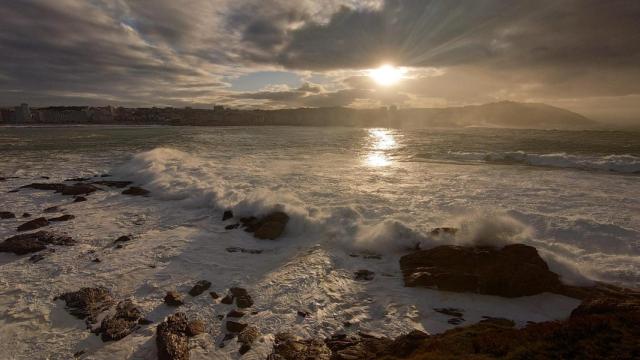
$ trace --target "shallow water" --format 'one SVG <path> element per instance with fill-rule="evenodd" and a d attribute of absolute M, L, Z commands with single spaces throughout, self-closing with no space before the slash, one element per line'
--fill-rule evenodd
<path fill-rule="evenodd" d="M 274 332 L 292 329 L 300 335 L 341 331 L 344 320 L 355 324 L 352 330 L 372 328 L 393 336 L 417 327 L 433 333 L 451 328 L 445 316 L 432 312 L 435 307 L 460 307 L 466 311 L 466 325 L 486 315 L 512 318 L 520 323 L 564 317 L 577 304 L 574 300 L 549 294 L 515 300 L 403 288 L 397 258 L 418 242 L 424 248 L 443 243 L 490 243 L 523 242 L 536 246 L 552 268 L 568 282 L 584 284 L 597 279 L 631 286 L 640 284 L 640 138 L 637 133 L 540 131 L 482 129 L 432 130 L 267 127 L 190 128 L 156 127 L 76 127 L 68 128 L 0 128 L 0 176 L 15 177 L 0 183 L 2 210 L 38 214 L 47 206 L 64 204 L 67 213 L 77 215 L 74 221 L 52 226 L 81 240 L 78 246 L 60 249 L 36 265 L 11 254 L 0 254 L 0 280 L 2 340 L 17 358 L 46 354 L 58 359 L 83 349 L 94 358 L 154 356 L 153 327 L 143 329 L 116 343 L 102 344 L 50 299 L 62 292 L 99 284 L 110 287 L 120 298 L 131 297 L 157 322 L 172 311 L 161 304 L 164 293 L 173 288 L 186 291 L 196 280 L 209 279 L 218 293 L 233 285 L 246 286 L 254 296 L 259 313 L 246 320 L 258 325 L 265 337 L 245 358 L 264 358 Z M 90 195 L 87 203 L 67 204 L 70 200 L 56 194 L 27 190 L 14 193 L 5 192 L 49 175 L 51 181 L 104 173 L 132 181 L 152 191 L 151 198 L 128 198 L 113 189 Z M 293 217 L 283 238 L 274 242 L 257 241 L 242 231 L 225 231 L 220 214 L 229 207 L 238 215 L 256 215 L 282 208 Z M 191 356 L 237 358 L 235 344 L 217 349 L 222 323 L 214 316 L 230 310 L 204 296 L 189 300 L 184 310 L 207 321 L 209 334 L 197 340 Z M 440 226 L 458 226 L 462 230 L 456 239 L 430 237 L 430 229 Z M 372 283 L 353 283 L 351 273 L 362 267 L 377 272 Z M 0 221 L 1 239 L 13 235 L 21 219 Z M 131 232 L 137 239 L 123 249 L 113 249 L 112 240 Z M 261 255 L 226 253 L 228 246 L 264 249 Z M 382 253 L 383 260 L 352 258 L 350 253 Z M 311 309 L 312 317 L 302 320 L 294 315 L 298 308 Z M 104 261 L 91 263 L 96 255 Z M 16 335 L 26 338 L 18 344 Z"/>

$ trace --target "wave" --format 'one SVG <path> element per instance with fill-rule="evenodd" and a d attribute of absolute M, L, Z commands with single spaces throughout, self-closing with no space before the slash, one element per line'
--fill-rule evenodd
<path fill-rule="evenodd" d="M 454 160 L 465 161 L 482 161 L 490 163 L 499 163 L 522 164 L 537 166 L 564 168 L 571 168 L 583 170 L 600 171 L 605 171 L 630 174 L 640 174 L 640 157 L 628 154 L 620 155 L 589 156 L 587 155 L 575 155 L 563 153 L 535 154 L 528 153 L 521 151 L 513 152 L 450 152 L 449 154 Z"/>

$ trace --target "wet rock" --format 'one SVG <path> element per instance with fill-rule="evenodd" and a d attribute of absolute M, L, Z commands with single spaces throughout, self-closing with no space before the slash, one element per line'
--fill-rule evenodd
<path fill-rule="evenodd" d="M 82 195 L 86 195 L 94 192 L 98 190 L 98 188 L 90 184 L 78 183 L 72 185 L 68 185 L 59 183 L 34 183 L 27 185 L 20 187 L 22 188 L 29 188 L 39 190 L 50 191 L 54 191 L 63 195 L 71 195 L 75 196 Z"/>
<path fill-rule="evenodd" d="M 12 252 L 19 255 L 40 251 L 45 249 L 47 245 L 61 245 L 70 246 L 76 243 L 71 237 L 60 235 L 45 231 L 40 231 L 33 233 L 21 234 L 13 236 L 0 243 L 0 252 Z"/>
<path fill-rule="evenodd" d="M 453 308 L 436 308 L 433 310 L 439 313 L 453 317 L 463 318 L 463 311 L 459 309 Z"/>
<path fill-rule="evenodd" d="M 297 313 L 298 316 L 305 318 L 310 315 L 310 312 L 305 310 L 298 310 Z"/>
<path fill-rule="evenodd" d="M 272 354 L 267 358 L 270 360 L 282 359 L 291 360 L 289 359 L 299 360 L 311 359 L 318 360 L 329 360 L 331 357 L 331 351 L 321 339 L 314 339 L 304 340 L 287 333 L 280 333 L 275 336 Z"/>
<path fill-rule="evenodd" d="M 375 275 L 375 273 L 369 270 L 364 269 L 360 269 L 362 270 L 359 270 L 354 273 L 355 277 L 355 280 L 362 281 L 370 281 L 374 279 Z"/>
<path fill-rule="evenodd" d="M 231 230 L 236 229 L 241 225 L 238 223 L 234 224 L 233 224 L 225 226 L 225 230 Z"/>
<path fill-rule="evenodd" d="M 16 217 L 14 213 L 6 211 L 0 211 L 0 219 L 7 219 L 14 218 Z"/>
<path fill-rule="evenodd" d="M 244 330 L 247 326 L 247 324 L 237 322 L 228 320 L 226 323 L 226 330 L 233 333 L 239 333 Z"/>
<path fill-rule="evenodd" d="M 51 213 L 63 211 L 63 209 L 61 209 L 57 206 L 53 206 L 48 208 L 47 208 L 42 211 L 45 213 Z"/>
<path fill-rule="evenodd" d="M 26 212 L 22 214 L 22 217 L 25 218 L 31 217 L 31 214 L 30 213 L 26 213 Z"/>
<path fill-rule="evenodd" d="M 188 336 L 196 336 L 205 332 L 205 325 L 203 321 L 199 320 L 193 320 L 188 323 L 187 327 L 186 332 Z"/>
<path fill-rule="evenodd" d="M 447 320 L 448 324 L 455 325 L 459 325 L 465 321 L 463 318 L 451 318 Z"/>
<path fill-rule="evenodd" d="M 222 320 L 224 319 L 224 315 L 220 314 L 216 316 L 218 320 Z"/>
<path fill-rule="evenodd" d="M 97 258 L 94 258 L 92 261 L 92 262 L 97 263 L 101 263 L 101 259 Z"/>
<path fill-rule="evenodd" d="M 156 335 L 156 344 L 158 352 L 158 360 L 189 360 L 189 341 L 187 331 L 188 324 L 186 314 L 179 312 L 168 317 L 165 321 L 158 325 Z"/>
<path fill-rule="evenodd" d="M 115 188 L 124 188 L 128 186 L 133 183 L 130 181 L 114 181 L 103 180 L 99 181 L 94 181 L 93 184 L 105 186 Z"/>
<path fill-rule="evenodd" d="M 229 305 L 233 303 L 233 297 L 230 295 L 226 295 L 225 297 L 221 299 L 221 303 Z"/>
<path fill-rule="evenodd" d="M 69 292 L 61 295 L 55 298 L 65 301 L 68 312 L 73 315 L 81 319 L 86 319 L 88 323 L 94 323 L 98 320 L 98 315 L 113 305 L 115 301 L 108 289 L 100 286 L 92 288 L 86 287 L 74 292 Z"/>
<path fill-rule="evenodd" d="M 153 323 L 153 321 L 145 318 L 141 318 L 138 320 L 138 324 L 143 325 L 148 325 Z"/>
<path fill-rule="evenodd" d="M 74 215 L 73 215 L 68 214 L 53 218 L 49 218 L 48 221 L 59 222 L 68 221 L 76 218 L 75 217 Z"/>
<path fill-rule="evenodd" d="M 67 182 L 82 182 L 90 180 L 92 178 L 86 177 L 79 177 L 75 178 L 70 178 L 63 181 Z"/>
<path fill-rule="evenodd" d="M 209 293 L 212 299 L 214 299 L 214 300 L 219 298 L 219 294 L 217 294 L 217 293 L 213 291 Z"/>
<path fill-rule="evenodd" d="M 222 221 L 227 221 L 225 220 L 230 219 L 234 217 L 233 212 L 230 210 L 225 210 L 223 214 Z"/>
<path fill-rule="evenodd" d="M 49 223 L 47 219 L 43 217 L 41 217 L 29 221 L 25 223 L 24 223 L 17 227 L 17 231 L 21 232 L 26 231 L 34 230 L 49 225 Z"/>
<path fill-rule="evenodd" d="M 176 307 L 184 304 L 182 297 L 178 292 L 174 291 L 168 291 L 164 298 L 164 301 L 167 305 Z"/>
<path fill-rule="evenodd" d="M 44 259 L 46 257 L 42 254 L 33 254 L 28 260 L 33 263 L 36 263 Z"/>
<path fill-rule="evenodd" d="M 75 197 L 73 202 L 75 203 L 87 201 L 86 197 L 81 196 L 77 196 Z"/>
<path fill-rule="evenodd" d="M 256 341 L 260 334 L 258 328 L 252 325 L 249 325 L 243 330 L 238 334 L 238 341 L 241 345 L 239 352 L 242 355 L 249 351 L 251 348 L 251 344 Z"/>
<path fill-rule="evenodd" d="M 246 290 L 247 289 L 237 287 L 233 287 L 229 290 L 233 298 L 236 302 L 236 305 L 240 308 L 247 308 L 252 306 L 253 305 L 253 301 L 251 297 Z"/>
<path fill-rule="evenodd" d="M 132 186 L 131 187 L 123 191 L 122 190 L 122 194 L 133 196 L 147 196 L 151 193 L 149 191 L 140 187 Z"/>
<path fill-rule="evenodd" d="M 400 265 L 406 287 L 423 287 L 449 291 L 470 292 L 508 297 L 528 296 L 544 292 L 556 292 L 563 287 L 557 274 L 550 271 L 547 265 L 538 254 L 535 248 L 520 244 L 512 244 L 502 248 L 484 247 L 441 246 L 428 250 L 417 251 L 411 254 L 403 256 L 400 260 Z"/>
<path fill-rule="evenodd" d="M 245 314 L 244 312 L 240 311 L 233 309 L 235 310 L 231 310 L 228 314 L 227 312 L 227 317 L 240 318 L 244 316 Z"/>
<path fill-rule="evenodd" d="M 206 280 L 199 280 L 189 291 L 189 295 L 193 296 L 194 297 L 199 295 L 210 288 L 212 283 Z"/>
<path fill-rule="evenodd" d="M 114 244 L 119 243 L 128 242 L 132 240 L 132 236 L 130 235 L 125 235 L 118 237 L 114 242 Z"/>
<path fill-rule="evenodd" d="M 238 252 L 252 254 L 260 254 L 264 251 L 263 250 L 257 249 L 249 249 L 237 247 L 229 247 L 225 249 L 227 252 L 234 253 Z"/>
<path fill-rule="evenodd" d="M 289 220 L 289 216 L 285 212 L 275 211 L 259 219 L 255 218 L 256 217 L 241 218 L 240 221 L 245 228 L 245 231 L 253 233 L 255 238 L 274 240 L 282 235 Z"/>
<path fill-rule="evenodd" d="M 439 227 L 432 230 L 431 231 L 431 235 L 433 236 L 437 236 L 445 234 L 454 235 L 456 234 L 458 230 L 457 228 L 449 227 Z"/>
<path fill-rule="evenodd" d="M 136 307 L 131 300 L 125 300 L 118 303 L 114 314 L 106 316 L 102 322 L 98 331 L 101 335 L 102 341 L 117 341 L 127 336 L 138 328 L 139 322 L 142 318 L 142 313 L 139 308 Z"/>

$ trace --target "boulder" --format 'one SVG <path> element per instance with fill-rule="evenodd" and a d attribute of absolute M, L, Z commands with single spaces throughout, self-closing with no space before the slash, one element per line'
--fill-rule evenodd
<path fill-rule="evenodd" d="M 122 194 L 133 196 L 147 196 L 151 193 L 149 191 L 140 187 L 132 186 L 131 187 L 123 191 L 122 190 Z"/>
<path fill-rule="evenodd" d="M 193 320 L 188 323 L 187 327 L 186 332 L 188 336 L 196 336 L 205 332 L 205 325 L 203 321 L 199 320 Z"/>
<path fill-rule="evenodd" d="M 253 306 L 253 301 L 251 297 L 248 293 L 246 289 L 237 287 L 233 287 L 229 290 L 231 294 L 232 300 L 236 300 L 236 305 L 240 308 L 247 308 Z"/>
<path fill-rule="evenodd" d="M 24 223 L 17 227 L 17 231 L 21 232 L 26 231 L 34 230 L 49 225 L 49 223 L 47 219 L 43 217 L 41 217 L 29 221 L 25 223 Z"/>
<path fill-rule="evenodd" d="M 321 339 L 314 339 L 304 340 L 287 333 L 278 333 L 275 337 L 272 354 L 270 354 L 268 358 L 270 360 L 283 359 L 290 360 L 288 359 L 301 360 L 306 359 L 323 360 L 327 360 L 331 359 L 331 351 Z"/>
<path fill-rule="evenodd" d="M 193 296 L 194 297 L 199 295 L 210 288 L 212 284 L 209 281 L 205 280 L 199 280 L 189 291 L 189 295 Z"/>
<path fill-rule="evenodd" d="M 63 195 L 71 195 L 75 196 L 82 195 L 86 195 L 94 192 L 98 190 L 98 188 L 90 184 L 81 183 L 77 183 L 72 185 L 68 185 L 59 183 L 33 183 L 20 187 L 23 188 L 29 188 L 39 190 L 54 191 Z"/>
<path fill-rule="evenodd" d="M 66 214 L 67 215 L 58 216 L 60 217 L 49 218 L 48 221 L 59 222 L 68 221 L 74 219 L 75 219 L 75 217 L 74 215 Z"/>
<path fill-rule="evenodd" d="M 529 296 L 545 292 L 559 292 L 563 287 L 558 275 L 550 271 L 547 265 L 538 254 L 534 247 L 521 244 L 512 244 L 502 248 L 486 247 L 466 247 L 446 245 L 427 250 L 420 250 L 404 256 L 400 260 L 400 266 L 403 274 L 405 286 L 412 287 L 423 287 L 456 292 L 469 292 L 507 297 Z"/>
<path fill-rule="evenodd" d="M 118 303 L 114 314 L 106 316 L 101 323 L 101 325 L 97 332 L 100 333 L 103 341 L 117 341 L 127 336 L 138 328 L 139 322 L 142 318 L 142 312 L 133 304 L 131 300 L 125 300 Z"/>
<path fill-rule="evenodd" d="M 174 291 L 168 291 L 164 297 L 164 301 L 167 305 L 176 307 L 184 304 L 182 297 L 178 292 Z"/>
<path fill-rule="evenodd" d="M 86 319 L 88 324 L 94 323 L 98 320 L 98 315 L 112 306 L 115 302 L 110 291 L 104 287 L 101 286 L 92 288 L 86 287 L 74 292 L 65 293 L 55 298 L 65 301 L 68 312 L 73 315 L 81 319 Z"/>
<path fill-rule="evenodd" d="M 244 316 L 245 314 L 244 312 L 237 310 L 233 309 L 235 310 L 231 310 L 228 314 L 227 312 L 227 317 L 240 318 Z"/>
<path fill-rule="evenodd" d="M 226 323 L 226 330 L 233 333 L 238 333 L 244 330 L 247 326 L 247 324 L 237 322 L 228 320 Z"/>
<path fill-rule="evenodd" d="M 234 217 L 233 212 L 230 210 L 225 210 L 223 214 L 222 221 L 227 221 L 225 220 L 230 219 Z"/>
<path fill-rule="evenodd" d="M 158 325 L 156 335 L 156 344 L 158 352 L 158 360 L 189 360 L 189 341 L 187 332 L 188 324 L 187 318 L 185 314 L 181 312 L 175 314 L 168 317 L 165 321 Z"/>
<path fill-rule="evenodd" d="M 245 228 L 245 231 L 253 233 L 255 238 L 274 240 L 282 235 L 289 220 L 289 216 L 285 212 L 275 211 L 259 219 L 252 217 L 241 218 L 240 221 Z"/>
<path fill-rule="evenodd" d="M 370 281 L 374 279 L 375 273 L 369 270 L 364 269 L 360 269 L 362 270 L 359 270 L 354 273 L 355 277 L 355 280 L 360 281 Z"/>
<path fill-rule="evenodd" d="M 9 219 L 14 218 L 16 217 L 14 213 L 6 211 L 0 211 L 0 219 Z"/>
<path fill-rule="evenodd" d="M 42 211 L 45 213 L 50 213 L 59 212 L 63 210 L 64 209 L 61 209 L 57 206 L 54 206 L 47 208 Z"/>
<path fill-rule="evenodd" d="M 60 235 L 45 231 L 39 231 L 34 233 L 21 234 L 13 236 L 0 243 L 0 252 L 12 252 L 19 255 L 40 251 L 45 249 L 48 244 L 70 246 L 76 243 L 71 237 Z"/>
<path fill-rule="evenodd" d="M 214 299 L 214 300 L 219 298 L 219 294 L 218 294 L 214 291 L 213 291 L 209 293 L 212 299 Z"/>

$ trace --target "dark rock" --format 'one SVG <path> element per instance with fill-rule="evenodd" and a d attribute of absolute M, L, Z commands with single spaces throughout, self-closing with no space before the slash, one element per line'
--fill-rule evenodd
<path fill-rule="evenodd" d="M 458 230 L 457 228 L 447 227 L 439 227 L 432 230 L 431 231 L 431 235 L 436 236 L 442 235 L 445 234 L 455 235 L 456 234 Z"/>
<path fill-rule="evenodd" d="M 230 219 L 234 217 L 233 212 L 230 210 L 225 210 L 223 214 L 222 221 L 227 221 L 225 220 Z"/>
<path fill-rule="evenodd" d="M 218 320 L 220 320 L 224 319 L 224 315 L 220 314 L 216 316 Z"/>
<path fill-rule="evenodd" d="M 302 310 L 298 310 L 297 313 L 298 316 L 305 318 L 310 315 L 310 312 Z"/>
<path fill-rule="evenodd" d="M 186 332 L 188 336 L 196 336 L 205 332 L 205 325 L 203 321 L 199 320 L 193 320 L 188 323 L 187 327 Z"/>
<path fill-rule="evenodd" d="M 47 180 L 51 178 L 48 176 L 42 176 L 39 178 L 44 179 L 46 179 Z"/>
<path fill-rule="evenodd" d="M 95 258 L 91 261 L 95 263 L 99 263 L 102 261 L 98 258 Z"/>
<path fill-rule="evenodd" d="M 179 312 L 168 317 L 165 321 L 158 325 L 156 335 L 156 344 L 158 352 L 158 360 L 189 360 L 189 341 L 187 331 L 188 324 L 186 314 Z"/>
<path fill-rule="evenodd" d="M 233 299 L 235 299 L 236 303 L 236 305 L 240 308 L 247 308 L 252 306 L 253 305 L 253 301 L 251 297 L 245 289 L 237 287 L 234 287 L 229 290 Z"/>
<path fill-rule="evenodd" d="M 260 254 L 264 251 L 263 250 L 257 249 L 248 249 L 237 247 L 230 247 L 226 248 L 226 251 L 232 253 L 238 252 L 252 254 Z"/>
<path fill-rule="evenodd" d="M 241 218 L 240 221 L 245 228 L 245 231 L 253 233 L 255 238 L 273 240 L 281 236 L 284 231 L 289 220 L 289 216 L 285 212 L 276 211 L 265 216 L 260 219 L 254 218 L 256 217 Z"/>
<path fill-rule="evenodd" d="M 327 360 L 331 359 L 331 351 L 321 339 L 314 339 L 304 340 L 287 333 L 280 333 L 275 336 L 272 354 L 268 357 L 269 360 L 282 359 L 290 360 L 288 359 L 303 360 L 309 359 L 320 360 Z"/>
<path fill-rule="evenodd" d="M 116 245 L 116 249 L 120 249 L 124 247 L 123 244 L 120 243 Z"/>
<path fill-rule="evenodd" d="M 227 312 L 227 317 L 240 318 L 244 316 L 245 314 L 244 312 L 240 311 L 233 309 L 235 310 L 231 310 L 228 314 Z"/>
<path fill-rule="evenodd" d="M 101 337 L 103 341 L 116 341 L 125 337 L 137 329 L 142 316 L 141 311 L 133 304 L 131 300 L 125 300 L 118 303 L 114 314 L 110 316 L 106 316 L 102 322 L 98 332 L 101 333 Z"/>
<path fill-rule="evenodd" d="M 151 193 L 149 191 L 140 187 L 132 186 L 131 187 L 123 191 L 122 190 L 122 194 L 133 196 L 147 196 Z"/>
<path fill-rule="evenodd" d="M 458 309 L 454 308 L 436 308 L 433 310 L 439 313 L 453 317 L 463 318 L 463 310 Z"/>
<path fill-rule="evenodd" d="M 15 193 L 19 192 L 19 189 L 15 189 L 7 191 L 7 193 Z"/>
<path fill-rule="evenodd" d="M 75 203 L 87 201 L 86 197 L 81 196 L 77 196 L 75 197 L 73 202 Z"/>
<path fill-rule="evenodd" d="M 245 329 L 247 326 L 247 324 L 237 322 L 228 320 L 226 323 L 226 327 L 227 331 L 234 333 L 238 333 Z"/>
<path fill-rule="evenodd" d="M 46 257 L 42 254 L 33 254 L 28 260 L 33 263 L 36 263 L 44 259 Z"/>
<path fill-rule="evenodd" d="M 217 293 L 213 291 L 209 293 L 212 298 L 213 300 L 214 298 L 214 300 L 219 298 L 219 294 L 217 294 Z"/>
<path fill-rule="evenodd" d="M 130 235 L 124 235 L 119 237 L 113 242 L 116 243 L 128 242 L 132 240 L 132 236 Z"/>
<path fill-rule="evenodd" d="M 369 270 L 363 269 L 362 269 L 355 272 L 355 280 L 362 281 L 370 281 L 374 279 L 375 273 Z"/>
<path fill-rule="evenodd" d="M 63 294 L 57 297 L 56 299 L 60 299 L 65 301 L 67 309 L 69 313 L 81 319 L 86 319 L 88 323 L 94 323 L 98 320 L 98 315 L 113 305 L 115 301 L 108 289 L 104 287 L 100 287 L 90 288 L 86 287 L 76 291 Z"/>
<path fill-rule="evenodd" d="M 11 237 L 0 243 L 0 252 L 12 252 L 19 255 L 40 251 L 45 249 L 47 244 L 56 245 L 61 245 L 70 246 L 75 244 L 75 240 L 67 236 L 63 236 L 44 231 L 40 231 L 33 233 L 21 234 Z"/>
<path fill-rule="evenodd" d="M 255 342 L 260 335 L 258 328 L 252 325 L 249 325 L 243 330 L 238 334 L 238 342 L 242 344 L 239 351 L 241 355 L 249 351 L 253 342 Z"/>
<path fill-rule="evenodd" d="M 73 215 L 67 214 L 57 217 L 48 219 L 48 221 L 58 222 L 67 221 L 74 219 L 75 219 L 75 216 Z"/>
<path fill-rule="evenodd" d="M 141 318 L 138 320 L 138 324 L 143 325 L 148 325 L 153 323 L 153 321 L 145 318 Z"/>
<path fill-rule="evenodd" d="M 451 318 L 447 320 L 448 323 L 452 325 L 458 325 L 464 322 L 465 320 L 462 318 Z"/>
<path fill-rule="evenodd" d="M 109 174 L 105 173 L 106 174 L 102 174 L 99 176 L 103 178 L 107 177 L 111 177 L 113 175 Z"/>
<path fill-rule="evenodd" d="M 76 178 L 72 178 L 64 180 L 66 182 L 81 182 L 90 180 L 92 178 L 86 177 L 80 177 Z"/>
<path fill-rule="evenodd" d="M 31 214 L 30 213 L 26 213 L 26 212 L 22 214 L 22 217 L 25 218 L 31 217 Z"/>
<path fill-rule="evenodd" d="M 222 298 L 220 302 L 228 305 L 233 303 L 233 297 L 231 295 L 227 295 L 223 298 Z"/>
<path fill-rule="evenodd" d="M 551 272 L 533 247 L 520 244 L 506 246 L 500 249 L 491 247 L 477 247 L 441 246 L 428 250 L 417 251 L 411 254 L 403 256 L 400 260 L 400 266 L 403 273 L 405 286 L 412 287 L 418 286 L 448 291 L 470 292 L 508 297 L 528 296 L 544 292 L 556 292 L 563 287 L 557 274 Z"/>
<path fill-rule="evenodd" d="M 115 188 L 124 188 L 128 186 L 133 183 L 130 181 L 115 181 L 102 180 L 98 181 L 94 181 L 93 184 L 105 186 Z"/>
<path fill-rule="evenodd" d="M 26 231 L 34 230 L 35 229 L 49 225 L 49 223 L 46 218 L 42 217 L 41 218 L 37 218 L 24 223 L 17 227 L 17 231 L 21 232 Z"/>
<path fill-rule="evenodd" d="M 57 206 L 52 206 L 54 207 L 50 207 L 43 210 L 44 213 L 51 213 L 63 211 L 63 209 L 61 209 Z"/>
<path fill-rule="evenodd" d="M 164 298 L 164 301 L 167 305 L 176 307 L 184 304 L 182 297 L 178 292 L 174 291 L 168 291 Z"/>
<path fill-rule="evenodd" d="M 236 229 L 241 225 L 238 223 L 234 224 L 233 224 L 225 226 L 225 230 L 231 230 Z"/>
<path fill-rule="evenodd" d="M 14 213 L 6 211 L 0 211 L 0 219 L 7 219 L 14 218 L 16 217 Z"/>
<path fill-rule="evenodd" d="M 33 183 L 28 185 L 23 186 L 20 188 L 29 188 L 39 190 L 54 191 L 63 195 L 86 195 L 94 192 L 99 189 L 93 185 L 81 183 L 77 183 L 73 185 L 69 185 L 58 183 Z"/>
<path fill-rule="evenodd" d="M 199 280 L 189 291 L 189 295 L 193 296 L 194 297 L 199 295 L 210 288 L 212 283 L 206 280 Z"/>

